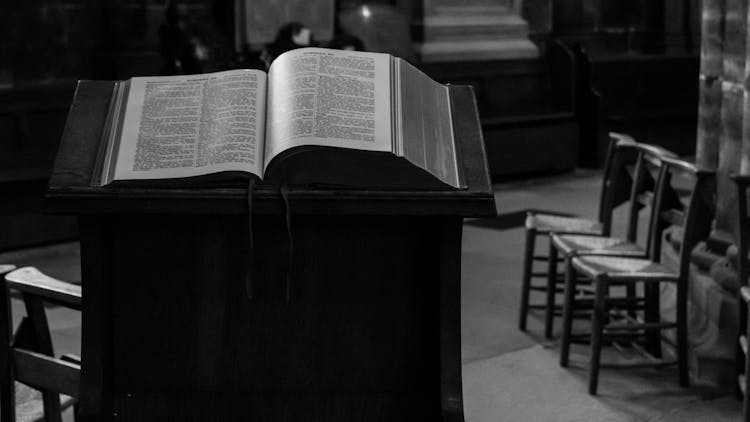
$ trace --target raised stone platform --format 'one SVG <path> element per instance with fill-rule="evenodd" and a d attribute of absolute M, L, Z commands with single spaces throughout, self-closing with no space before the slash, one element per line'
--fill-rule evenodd
<path fill-rule="evenodd" d="M 425 39 L 432 41 L 463 39 L 469 40 L 484 39 L 491 36 L 504 37 L 526 37 L 528 30 L 528 24 L 519 16 L 511 13 L 506 9 L 491 9 L 480 14 L 464 15 L 458 14 L 426 16 L 424 20 L 424 31 Z"/>
<path fill-rule="evenodd" d="M 425 43 L 417 47 L 423 62 L 478 61 L 484 60 L 513 59 L 534 58 L 538 57 L 537 47 L 527 39 L 499 39 L 495 40 L 475 41 L 444 41 Z"/>
<path fill-rule="evenodd" d="M 453 5 L 445 5 L 446 2 L 426 0 L 424 20 L 424 43 L 417 46 L 422 62 L 472 61 L 506 59 L 534 58 L 538 56 L 538 49 L 528 38 L 528 25 L 519 14 L 516 8 L 501 4 L 492 5 L 482 1 L 466 1 Z"/>

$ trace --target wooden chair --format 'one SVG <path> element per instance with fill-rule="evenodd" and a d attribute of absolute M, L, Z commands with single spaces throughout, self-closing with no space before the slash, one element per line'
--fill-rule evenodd
<path fill-rule="evenodd" d="M 750 185 L 750 176 L 733 176 L 738 190 L 738 224 L 737 267 L 738 277 L 741 284 L 738 301 L 740 321 L 737 357 L 738 377 L 738 386 L 743 399 L 743 421 L 750 422 L 750 398 L 748 394 L 750 386 L 750 357 L 748 350 L 749 327 L 748 318 L 748 305 L 750 301 L 750 287 L 748 287 L 748 279 L 750 268 L 750 262 L 748 262 L 748 243 L 750 239 L 750 224 L 747 203 L 747 190 Z"/>
<path fill-rule="evenodd" d="M 608 256 L 573 256 L 566 267 L 566 277 L 563 330 L 560 364 L 565 368 L 568 364 L 571 339 L 572 319 L 576 304 L 574 292 L 587 286 L 578 286 L 576 273 L 593 282 L 587 289 L 594 295 L 591 322 L 589 382 L 589 393 L 595 395 L 597 391 L 602 342 L 626 339 L 647 358 L 647 362 L 627 363 L 618 366 L 630 367 L 659 366 L 678 364 L 679 384 L 686 387 L 689 383 L 687 352 L 687 302 L 690 255 L 695 243 L 709 235 L 714 212 L 715 180 L 713 173 L 699 170 L 692 164 L 672 158 L 663 158 L 663 163 L 657 182 L 658 188 L 649 229 L 651 239 L 647 258 Z M 618 312 L 612 307 L 622 298 L 611 294 L 610 287 L 635 285 L 643 282 L 645 291 L 654 293 L 645 305 L 652 310 L 635 319 L 627 313 Z M 654 353 L 644 349 L 638 341 L 646 335 L 660 334 L 664 329 L 676 329 L 676 360 L 661 359 L 661 350 Z M 661 254 L 661 238 L 665 229 L 674 225 L 682 225 L 682 233 L 677 270 L 659 262 Z M 659 314 L 658 287 L 661 282 L 675 283 L 676 289 L 676 320 L 672 322 L 662 322 Z M 690 180 L 692 187 L 687 207 L 682 206 L 681 202 L 674 203 L 666 192 L 670 189 L 677 189 L 672 185 L 680 176 Z"/>
<path fill-rule="evenodd" d="M 538 236 L 548 237 L 550 233 L 584 234 L 606 236 L 610 234 L 613 209 L 629 199 L 632 180 L 626 168 L 635 161 L 636 153 L 632 147 L 637 143 L 626 135 L 612 133 L 600 192 L 598 218 L 597 220 L 573 217 L 566 217 L 550 213 L 529 212 L 525 221 L 526 230 L 521 299 L 519 317 L 519 329 L 525 332 L 529 309 L 547 309 L 547 304 L 530 304 L 530 294 L 532 290 L 554 295 L 554 291 L 548 292 L 547 284 L 532 284 L 532 278 L 548 279 L 546 272 L 534 272 L 533 263 L 537 261 L 547 262 L 549 257 L 545 255 L 535 255 L 535 243 Z M 545 335 L 551 337 L 551 319 L 545 316 Z"/>
<path fill-rule="evenodd" d="M 600 255 L 630 255 L 638 257 L 647 257 L 646 250 L 649 246 L 643 247 L 637 243 L 639 211 L 646 207 L 654 209 L 655 190 L 657 185 L 655 180 L 661 166 L 662 158 L 667 157 L 676 158 L 675 154 L 660 147 L 648 144 L 636 143 L 633 147 L 638 151 L 629 204 L 625 237 L 595 236 L 584 234 L 551 233 L 547 277 L 546 328 L 545 336 L 549 339 L 552 335 L 553 319 L 555 315 L 558 277 L 558 261 L 566 262 L 573 254 Z M 635 300 L 635 292 L 631 290 L 630 299 Z"/>
<path fill-rule="evenodd" d="M 55 304 L 81 311 L 82 294 L 80 286 L 51 278 L 32 267 L 24 267 L 5 274 L 4 286 L 0 291 L 0 315 L 2 315 L 0 327 L 0 339 L 2 343 L 0 350 L 0 363 L 2 367 L 0 374 L 0 420 L 7 422 L 16 421 L 16 387 L 19 382 L 40 391 L 42 395 L 44 418 L 47 422 L 61 422 L 61 411 L 73 403 L 78 396 L 80 373 L 80 358 L 70 355 L 55 358 L 48 324 L 44 308 L 45 303 Z M 10 290 L 19 291 L 22 295 L 27 315 L 22 320 L 14 334 L 11 310 Z M 62 404 L 60 394 L 64 394 Z"/>

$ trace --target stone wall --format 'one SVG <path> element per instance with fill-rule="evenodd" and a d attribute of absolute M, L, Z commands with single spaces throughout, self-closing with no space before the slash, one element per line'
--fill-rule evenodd
<path fill-rule="evenodd" d="M 423 0 L 423 41 L 418 47 L 421 61 L 428 63 L 436 62 L 477 61 L 534 58 L 538 57 L 538 49 L 528 38 L 528 24 L 521 16 L 522 2 L 517 0 Z"/>
<path fill-rule="evenodd" d="M 158 42 L 158 28 L 164 18 L 164 0 L 5 0 L 5 4 L 0 9 L 0 86 L 25 85 L 55 81 L 72 81 L 83 78 L 124 78 L 139 74 L 156 74 L 159 69 Z M 216 21 L 214 14 L 214 2 L 210 0 L 181 0 L 180 4 L 184 12 L 186 25 L 193 31 L 200 33 L 210 42 L 217 42 L 217 31 L 206 28 Z"/>
<path fill-rule="evenodd" d="M 77 79 L 111 79 L 158 73 L 161 66 L 158 50 L 158 28 L 164 16 L 164 0 L 2 0 L 0 8 L 0 193 L 4 199 L 0 214 L 0 250 L 15 249 L 33 245 L 75 239 L 77 235 L 74 217 L 55 217 L 43 214 L 43 198 Z M 213 23 L 214 2 L 209 0 L 182 0 L 187 25 L 199 29 Z M 216 32 L 204 31 L 210 35 Z"/>
<path fill-rule="evenodd" d="M 91 77 L 93 54 L 101 34 L 97 2 L 89 0 L 6 0 L 5 6 L 0 9 L 0 85 L 23 84 L 38 81 L 49 81 L 55 79 L 74 79 L 80 77 Z"/>
<path fill-rule="evenodd" d="M 641 33 L 656 30 L 657 34 L 663 31 L 666 48 L 676 47 L 683 48 L 685 41 L 684 36 L 686 32 L 692 35 L 690 41 L 693 45 L 697 44 L 700 34 L 701 0 L 622 0 L 618 1 L 604 0 L 548 0 L 551 4 L 549 13 L 544 7 L 524 7 L 526 19 L 531 23 L 536 21 L 534 14 L 545 15 L 550 13 L 551 29 L 557 36 L 564 37 L 587 36 L 595 32 L 607 34 L 611 37 L 621 35 L 632 42 L 637 42 Z M 543 0 L 527 0 L 543 3 Z"/>

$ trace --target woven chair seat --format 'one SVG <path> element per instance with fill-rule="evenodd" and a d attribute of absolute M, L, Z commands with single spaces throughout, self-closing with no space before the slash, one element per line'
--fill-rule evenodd
<path fill-rule="evenodd" d="M 557 249 L 567 255 L 573 252 L 582 253 L 587 255 L 592 254 L 596 255 L 607 254 L 619 254 L 641 256 L 645 253 L 643 248 L 636 244 L 625 239 L 599 236 L 581 235 L 566 235 L 552 234 L 552 241 Z"/>
<path fill-rule="evenodd" d="M 572 259 L 572 263 L 576 270 L 586 273 L 589 277 L 595 277 L 606 273 L 609 277 L 621 280 L 676 280 L 678 276 L 677 272 L 671 268 L 663 264 L 654 262 L 644 258 L 600 256 L 577 256 Z"/>
<path fill-rule="evenodd" d="M 560 361 L 562 368 L 569 365 L 570 347 L 574 337 L 572 331 L 574 317 L 581 306 L 591 310 L 591 335 L 587 335 L 590 347 L 588 384 L 588 394 L 597 395 L 603 346 L 610 340 L 628 331 L 635 337 L 625 338 L 642 348 L 645 361 L 620 365 L 626 367 L 660 366 L 676 364 L 679 384 L 686 388 L 690 383 L 688 345 L 688 272 L 691 262 L 691 254 L 698 241 L 704 240 L 711 234 L 714 218 L 716 182 L 715 174 L 701 169 L 689 162 L 662 155 L 653 164 L 659 170 L 650 195 L 650 213 L 647 245 L 648 257 L 575 254 L 565 261 L 565 296 Z M 672 233 L 682 241 L 676 262 L 666 265 L 657 261 L 664 251 L 663 247 L 670 242 Z M 577 304 L 576 293 L 587 288 L 578 286 L 578 278 L 593 280 L 593 303 Z M 674 330 L 673 350 L 674 358 L 662 359 L 663 330 Z M 674 283 L 675 292 L 668 305 L 663 302 L 659 282 Z M 672 321 L 664 321 L 661 314 L 665 304 L 675 313 Z M 619 319 L 613 324 L 610 311 L 619 307 L 623 303 Z M 672 231 L 668 237 L 665 233 L 668 227 L 681 224 L 683 235 Z M 690 192 L 688 204 L 681 200 L 683 186 Z M 628 226 L 629 239 L 634 239 L 638 226 Z M 635 174 L 640 177 L 642 169 L 651 172 L 655 169 L 640 167 Z M 626 291 L 608 289 L 611 286 L 624 286 Z M 638 218 L 631 212 L 629 223 L 637 222 Z M 631 192 L 635 193 L 641 183 L 635 183 Z"/>
<path fill-rule="evenodd" d="M 563 216 L 549 212 L 533 210 L 528 211 L 525 223 L 525 241 L 522 277 L 521 304 L 519 311 L 519 329 L 525 332 L 532 287 L 531 278 L 547 278 L 547 283 L 543 286 L 534 286 L 534 291 L 546 291 L 544 331 L 545 338 L 551 338 L 555 313 L 555 297 L 559 290 L 559 286 L 554 286 L 554 273 L 558 258 L 556 248 L 550 248 L 548 254 L 537 252 L 536 243 L 538 237 L 548 237 L 549 233 L 595 235 L 600 236 L 608 234 L 615 208 L 631 200 L 631 192 L 637 188 L 638 192 L 643 189 L 633 184 L 636 180 L 631 169 L 640 169 L 642 159 L 646 154 L 643 146 L 630 137 L 622 134 L 610 133 L 610 141 L 606 159 L 599 198 L 599 206 L 596 219 Z M 535 270 L 534 263 L 539 261 L 547 261 L 548 268 L 546 272 Z"/>
<path fill-rule="evenodd" d="M 573 233 L 588 234 L 601 234 L 603 230 L 602 224 L 594 220 L 574 217 L 567 217 L 556 215 L 537 213 L 528 213 L 525 224 L 527 229 L 533 229 L 539 232 Z"/>
<path fill-rule="evenodd" d="M 40 422 L 44 421 L 44 415 L 42 397 L 40 392 L 20 382 L 16 382 L 16 420 L 19 422 Z M 62 393 L 60 396 L 61 409 L 65 409 L 75 404 L 75 399 Z"/>

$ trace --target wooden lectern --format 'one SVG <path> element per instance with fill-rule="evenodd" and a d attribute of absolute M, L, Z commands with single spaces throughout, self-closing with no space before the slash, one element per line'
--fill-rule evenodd
<path fill-rule="evenodd" d="M 83 316 L 80 421 L 463 421 L 460 321 L 461 235 L 463 217 L 492 216 L 496 212 L 473 93 L 467 86 L 451 87 L 454 121 L 468 188 L 457 192 L 293 189 L 289 191 L 290 225 L 286 223 L 283 203 L 276 187 L 258 185 L 253 198 L 253 266 L 249 265 L 249 238 L 246 189 L 177 189 L 97 188 L 89 186 L 113 83 L 81 81 L 72 106 L 48 191 L 48 212 L 78 216 L 82 254 Z M 252 266 L 251 291 L 248 295 L 246 275 Z"/>

